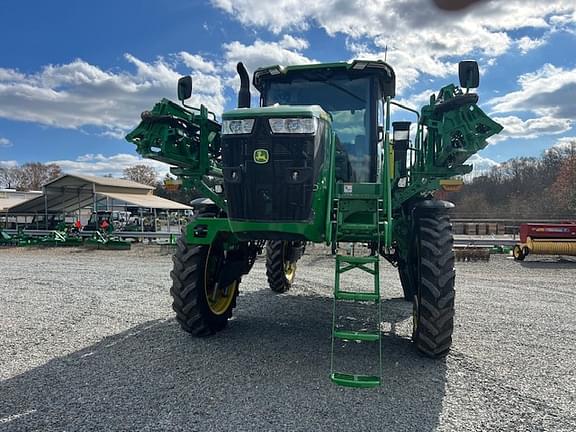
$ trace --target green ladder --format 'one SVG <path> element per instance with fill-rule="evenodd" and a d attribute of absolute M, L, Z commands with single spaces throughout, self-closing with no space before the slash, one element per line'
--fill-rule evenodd
<path fill-rule="evenodd" d="M 354 256 L 336 255 L 334 300 L 333 305 L 333 313 L 331 359 L 331 369 L 330 380 L 336 384 L 349 387 L 366 388 L 378 386 L 381 382 L 382 370 L 381 332 L 379 327 L 381 322 L 381 308 L 379 278 L 379 256 Z M 378 375 L 363 375 L 342 373 L 334 371 L 335 345 L 336 340 L 378 343 Z M 337 313 L 337 303 L 340 301 L 367 302 L 376 304 L 378 309 L 377 328 L 372 331 L 338 330 L 336 321 Z M 352 269 L 360 269 L 372 275 L 374 279 L 373 291 L 345 291 L 340 289 L 340 275 Z"/>
<path fill-rule="evenodd" d="M 381 320 L 381 308 L 379 278 L 379 258 L 380 234 L 385 230 L 386 222 L 381 218 L 384 211 L 383 202 L 378 193 L 378 185 L 370 184 L 355 185 L 354 194 L 338 193 L 335 203 L 336 216 L 335 221 L 335 240 L 358 242 L 376 241 L 376 247 L 373 255 L 365 256 L 356 256 L 336 255 L 331 350 L 331 370 L 330 379 L 336 384 L 349 387 L 366 388 L 378 386 L 381 382 L 382 370 L 382 357 L 380 324 Z M 334 366 L 336 340 L 373 343 L 378 343 L 378 375 L 361 375 L 336 372 Z M 378 320 L 375 329 L 371 331 L 343 330 L 337 328 L 337 302 L 350 302 L 373 303 L 377 305 Z M 340 278 L 342 274 L 353 269 L 357 269 L 367 272 L 373 276 L 374 283 L 372 291 L 348 291 L 340 289 Z"/>

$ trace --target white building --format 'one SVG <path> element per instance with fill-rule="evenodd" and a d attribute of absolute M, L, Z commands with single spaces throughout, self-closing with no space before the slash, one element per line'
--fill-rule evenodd
<path fill-rule="evenodd" d="M 25 192 L 21 191 L 17 191 L 14 189 L 0 189 L 0 212 L 5 212 L 9 209 L 25 201 L 38 197 L 42 195 L 42 191 L 31 191 Z"/>

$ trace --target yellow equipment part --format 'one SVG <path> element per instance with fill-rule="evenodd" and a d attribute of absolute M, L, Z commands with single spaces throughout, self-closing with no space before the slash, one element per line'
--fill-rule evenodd
<path fill-rule="evenodd" d="M 576 241 L 568 240 L 533 240 L 528 237 L 526 244 L 530 254 L 549 255 L 563 255 L 576 256 Z"/>
<path fill-rule="evenodd" d="M 444 191 L 449 192 L 455 192 L 460 191 L 462 187 L 464 182 L 460 179 L 443 179 L 445 180 L 440 180 L 440 185 Z"/>

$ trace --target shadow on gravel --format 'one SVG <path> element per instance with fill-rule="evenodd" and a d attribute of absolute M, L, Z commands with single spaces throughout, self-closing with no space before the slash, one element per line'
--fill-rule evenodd
<path fill-rule="evenodd" d="M 265 290 L 240 296 L 236 317 L 225 331 L 209 339 L 193 339 L 181 331 L 174 320 L 149 321 L 67 356 L 53 359 L 44 365 L 0 383 L 0 430 L 20 431 L 29 430 L 133 430 L 242 431 L 278 430 L 329 431 L 339 430 L 432 431 L 438 425 L 445 389 L 446 363 L 420 357 L 413 348 L 409 339 L 395 335 L 393 324 L 410 316 L 410 305 L 396 298 L 384 302 L 384 317 L 390 317 L 392 331 L 385 333 L 383 340 L 384 378 L 381 388 L 366 390 L 348 389 L 332 385 L 328 379 L 332 301 L 328 298 L 275 295 Z"/>
<path fill-rule="evenodd" d="M 526 268 L 543 269 L 552 269 L 565 268 L 576 268 L 576 258 L 551 257 L 538 259 L 530 257 L 529 260 L 522 261 L 520 262 L 521 266 Z"/>

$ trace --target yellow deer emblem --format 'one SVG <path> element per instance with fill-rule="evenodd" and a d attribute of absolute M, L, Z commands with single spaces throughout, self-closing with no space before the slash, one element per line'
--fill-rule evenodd
<path fill-rule="evenodd" d="M 258 149 L 254 151 L 253 155 L 253 159 L 255 163 L 260 164 L 265 164 L 269 162 L 269 154 L 268 150 L 264 149 Z"/>

